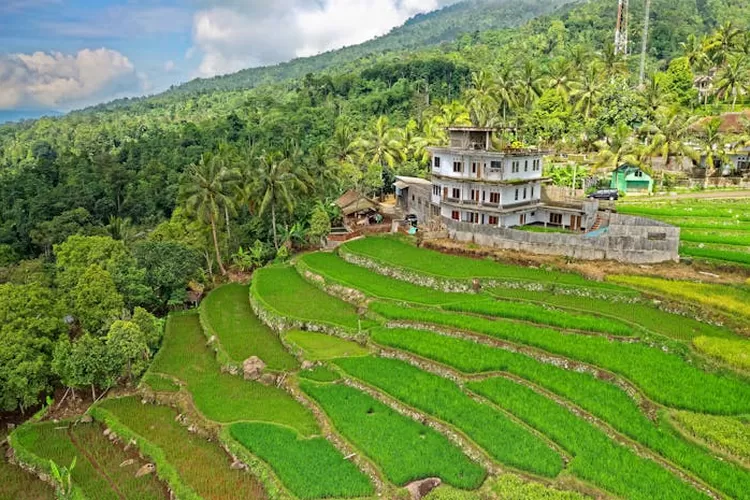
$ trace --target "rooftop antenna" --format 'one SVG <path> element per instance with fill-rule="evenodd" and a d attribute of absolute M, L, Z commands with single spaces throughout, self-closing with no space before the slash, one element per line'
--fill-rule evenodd
<path fill-rule="evenodd" d="M 626 55 L 628 50 L 628 32 L 629 0 L 618 0 L 617 20 L 614 44 L 615 53 L 618 54 Z"/>
<path fill-rule="evenodd" d="M 640 66 L 639 81 L 639 86 L 643 86 L 645 75 L 646 56 L 647 52 L 648 39 L 650 19 L 650 14 L 651 0 L 646 0 L 645 7 L 645 13 L 643 33 L 641 52 Z"/>

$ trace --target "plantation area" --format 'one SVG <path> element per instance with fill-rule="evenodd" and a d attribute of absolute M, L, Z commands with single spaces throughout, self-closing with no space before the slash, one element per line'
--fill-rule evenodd
<path fill-rule="evenodd" d="M 683 200 L 636 202 L 618 202 L 618 212 L 649 217 L 681 227 L 681 246 L 680 253 L 684 256 L 711 263 L 750 266 L 750 204 L 743 199 L 737 200 L 706 200 L 687 199 Z"/>
<path fill-rule="evenodd" d="M 170 314 L 162 345 L 135 395 L 105 398 L 92 408 L 93 424 L 41 423 L 23 425 L 10 436 L 18 457 L 37 465 L 50 459 L 63 466 L 79 456 L 72 480 L 85 498 L 162 498 L 169 487 L 179 498 L 408 498 L 405 487 L 416 481 L 437 477 L 442 484 L 427 496 L 432 500 L 495 498 L 564 499 L 611 497 L 634 499 L 750 498 L 750 380 L 744 332 L 732 330 L 745 315 L 745 288 L 714 284 L 678 283 L 656 278 L 622 275 L 602 283 L 559 270 L 532 269 L 428 251 L 403 238 L 377 237 L 351 241 L 333 253 L 309 253 L 255 272 L 250 286 L 228 284 L 211 291 L 196 312 Z M 137 448 L 156 472 L 136 480 L 130 467 L 118 467 Z M 708 311 L 727 322 L 705 322 L 691 312 Z M 104 425 L 119 437 L 121 445 L 115 447 L 101 434 Z M 266 364 L 256 373 L 243 365 L 255 356 Z M 472 291 L 474 278 L 487 285 Z M 0 478 L 11 467 L 0 463 Z M 87 453 L 75 452 L 84 442 Z"/>

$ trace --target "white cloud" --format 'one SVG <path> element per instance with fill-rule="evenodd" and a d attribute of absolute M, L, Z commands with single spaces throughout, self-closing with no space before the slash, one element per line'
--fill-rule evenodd
<path fill-rule="evenodd" d="M 170 73 L 176 69 L 176 65 L 174 61 L 173 60 L 169 60 L 165 62 L 164 67 L 164 71 L 168 73 Z"/>
<path fill-rule="evenodd" d="M 401 24 L 413 15 L 433 10 L 457 0 L 297 0 L 217 0 L 195 14 L 193 20 L 193 33 L 194 49 L 202 56 L 197 76 L 212 76 L 254 66 L 276 63 L 300 56 L 306 56 L 348 45 L 357 44 L 387 32 L 392 28 Z"/>
<path fill-rule="evenodd" d="M 70 54 L 37 52 L 32 54 L 20 54 L 0 55 L 0 109 L 11 109 L 20 107 L 66 109 L 133 91 L 142 91 L 148 84 L 145 75 L 137 73 L 132 63 L 122 54 L 113 50 L 102 48 L 96 50 L 84 49 L 75 54 Z"/>

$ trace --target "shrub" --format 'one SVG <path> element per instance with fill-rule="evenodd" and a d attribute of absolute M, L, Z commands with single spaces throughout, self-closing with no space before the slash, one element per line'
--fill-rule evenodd
<path fill-rule="evenodd" d="M 392 483 L 402 486 L 412 481 L 429 477 L 440 477 L 444 483 L 470 490 L 479 487 L 485 476 L 485 471 L 477 464 L 469 459 L 454 445 L 443 436 L 429 427 L 399 414 L 370 396 L 353 388 L 343 385 L 320 385 L 303 381 L 301 388 L 318 402 L 332 421 L 337 430 L 378 465 Z"/>
<path fill-rule="evenodd" d="M 366 357 L 351 359 L 339 359 L 334 362 L 352 376 L 378 388 L 409 405 L 434 416 L 459 429 L 501 463 L 548 477 L 555 477 L 562 468 L 561 457 L 542 440 L 501 413 L 475 401 L 465 394 L 455 383 L 436 375 L 425 372 L 399 360 Z"/>
<path fill-rule="evenodd" d="M 372 495 L 374 489 L 368 477 L 364 474 L 351 462 L 345 459 L 331 443 L 320 437 L 305 439 L 290 429 L 270 424 L 256 423 L 236 423 L 229 427 L 231 436 L 253 453 L 269 464 L 285 485 L 297 496 L 304 499 L 335 497 L 358 497 Z"/>

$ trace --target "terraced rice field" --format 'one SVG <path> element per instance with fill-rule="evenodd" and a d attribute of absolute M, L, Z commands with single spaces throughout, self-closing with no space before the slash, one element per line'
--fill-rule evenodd
<path fill-rule="evenodd" d="M 635 202 L 618 202 L 618 212 L 649 217 L 673 224 L 681 228 L 681 255 L 716 263 L 744 266 L 750 265 L 750 205 L 744 200 L 690 200 Z"/>
<path fill-rule="evenodd" d="M 96 418 L 134 438 L 143 453 L 157 464 L 158 477 L 187 498 L 403 498 L 409 482 L 438 477 L 443 484 L 427 497 L 432 500 L 504 498 L 576 499 L 590 497 L 637 499 L 750 498 L 750 376 L 745 369 L 747 338 L 729 328 L 660 309 L 660 304 L 689 306 L 737 319 L 745 317 L 743 287 L 695 286 L 646 278 L 623 277 L 604 284 L 554 270 L 528 269 L 494 262 L 440 254 L 412 246 L 408 240 L 378 237 L 348 242 L 339 255 L 315 253 L 299 257 L 295 263 L 256 271 L 250 288 L 230 284 L 211 293 L 198 314 L 176 314 L 169 318 L 164 344 L 143 382 L 162 396 L 189 406 L 191 422 L 209 433 L 210 441 L 175 420 L 177 410 L 128 398 L 104 400 L 93 411 Z M 269 359 L 262 382 L 222 372 L 223 355 L 235 363 L 253 355 Z M 443 291 L 437 285 L 470 285 L 473 278 L 494 282 L 480 293 Z M 232 459 L 219 445 L 227 446 L 250 470 L 231 469 Z M 273 328 L 264 326 L 249 307 L 251 301 Z M 680 206 L 669 217 L 689 217 Z M 215 335 L 219 344 L 205 345 Z"/>

